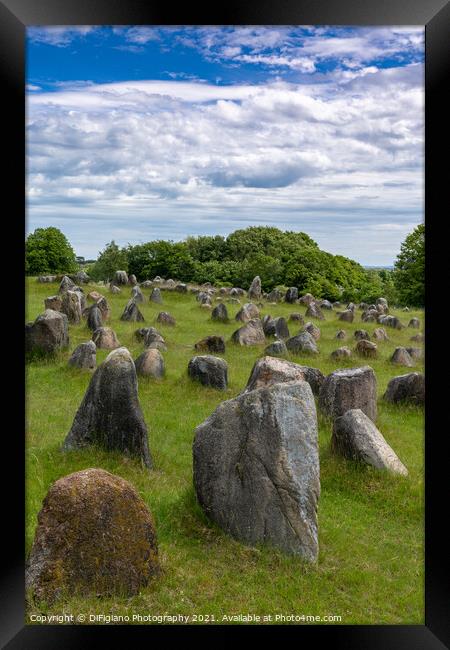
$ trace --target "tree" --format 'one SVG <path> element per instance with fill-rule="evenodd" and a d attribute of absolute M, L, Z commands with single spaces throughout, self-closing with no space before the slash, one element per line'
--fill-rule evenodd
<path fill-rule="evenodd" d="M 401 245 L 401 249 L 394 266 L 394 273 L 393 275 L 394 283 L 398 293 L 398 299 L 401 304 L 419 307 L 424 306 L 425 292 L 425 228 L 424 224 L 420 224 L 409 234 Z"/>
<path fill-rule="evenodd" d="M 52 274 L 67 273 L 72 273 L 77 270 L 77 266 L 75 253 L 66 237 L 58 228 L 52 227 L 46 228 L 38 228 L 34 232 L 29 234 L 25 243 L 25 270 L 27 275 L 36 275 L 48 273 Z"/>
<path fill-rule="evenodd" d="M 121 270 L 128 271 L 128 261 L 127 250 L 123 248 L 122 249 L 112 240 L 100 253 L 97 260 L 88 270 L 89 275 L 95 280 L 100 280 L 107 281 L 112 279 L 117 270 Z"/>

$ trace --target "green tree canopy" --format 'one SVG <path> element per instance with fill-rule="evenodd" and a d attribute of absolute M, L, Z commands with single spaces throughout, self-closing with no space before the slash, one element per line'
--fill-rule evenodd
<path fill-rule="evenodd" d="M 46 228 L 39 228 L 28 235 L 25 245 L 25 270 L 28 275 L 36 275 L 48 273 L 72 273 L 77 270 L 77 266 L 75 253 L 65 235 L 57 227 L 50 227 Z"/>
<path fill-rule="evenodd" d="M 106 281 L 111 280 L 114 276 L 115 271 L 120 270 L 128 271 L 128 256 L 126 248 L 120 248 L 113 239 L 100 253 L 96 262 L 89 267 L 88 271 L 90 276 L 95 280 L 101 280 Z"/>
<path fill-rule="evenodd" d="M 394 274 L 394 283 L 398 293 L 398 299 L 401 304 L 419 307 L 424 306 L 425 296 L 425 228 L 424 224 L 420 224 L 409 234 L 401 245 L 401 250 L 395 263 Z"/>

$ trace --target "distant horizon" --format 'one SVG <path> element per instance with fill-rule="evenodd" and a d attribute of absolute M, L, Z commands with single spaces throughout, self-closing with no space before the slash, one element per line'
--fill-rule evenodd
<path fill-rule="evenodd" d="M 93 260 L 111 239 L 121 246 L 161 239 L 180 241 L 190 236 L 227 234 L 255 224 L 308 233 L 324 251 L 348 257 L 367 267 L 392 267 L 406 236 L 423 220 L 424 190 L 424 31 L 422 27 L 332 27 L 322 26 L 250 27 L 67 26 L 27 28 L 27 232 L 52 225 L 62 229 L 78 256 Z"/>

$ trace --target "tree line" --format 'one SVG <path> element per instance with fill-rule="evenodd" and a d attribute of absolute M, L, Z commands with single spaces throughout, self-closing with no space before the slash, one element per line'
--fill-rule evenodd
<path fill-rule="evenodd" d="M 259 274 L 264 291 L 296 285 L 301 293 L 309 292 L 316 297 L 331 300 L 374 302 L 377 297 L 385 296 L 391 304 L 424 306 L 424 225 L 420 224 L 403 242 L 393 270 L 383 269 L 367 269 L 349 258 L 322 251 L 314 240 L 305 233 L 280 230 L 274 227 L 256 226 L 237 230 L 226 237 L 220 235 L 189 237 L 180 242 L 161 240 L 121 247 L 112 241 L 101 251 L 96 261 L 84 268 L 93 280 L 110 281 L 118 268 L 134 275 L 141 281 L 157 276 L 201 284 L 208 281 L 215 285 L 248 287 L 254 277 Z M 31 275 L 50 273 L 73 273 L 79 268 L 74 251 L 64 234 L 56 228 L 37 229 L 26 238 L 26 274 Z"/>

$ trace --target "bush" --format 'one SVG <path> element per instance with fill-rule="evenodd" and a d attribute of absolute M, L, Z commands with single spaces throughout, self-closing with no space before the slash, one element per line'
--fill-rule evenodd
<path fill-rule="evenodd" d="M 71 273 L 75 272 L 78 268 L 75 253 L 64 234 L 58 228 L 52 227 L 47 228 L 38 228 L 32 233 L 28 235 L 25 245 L 25 271 L 27 275 Z"/>

